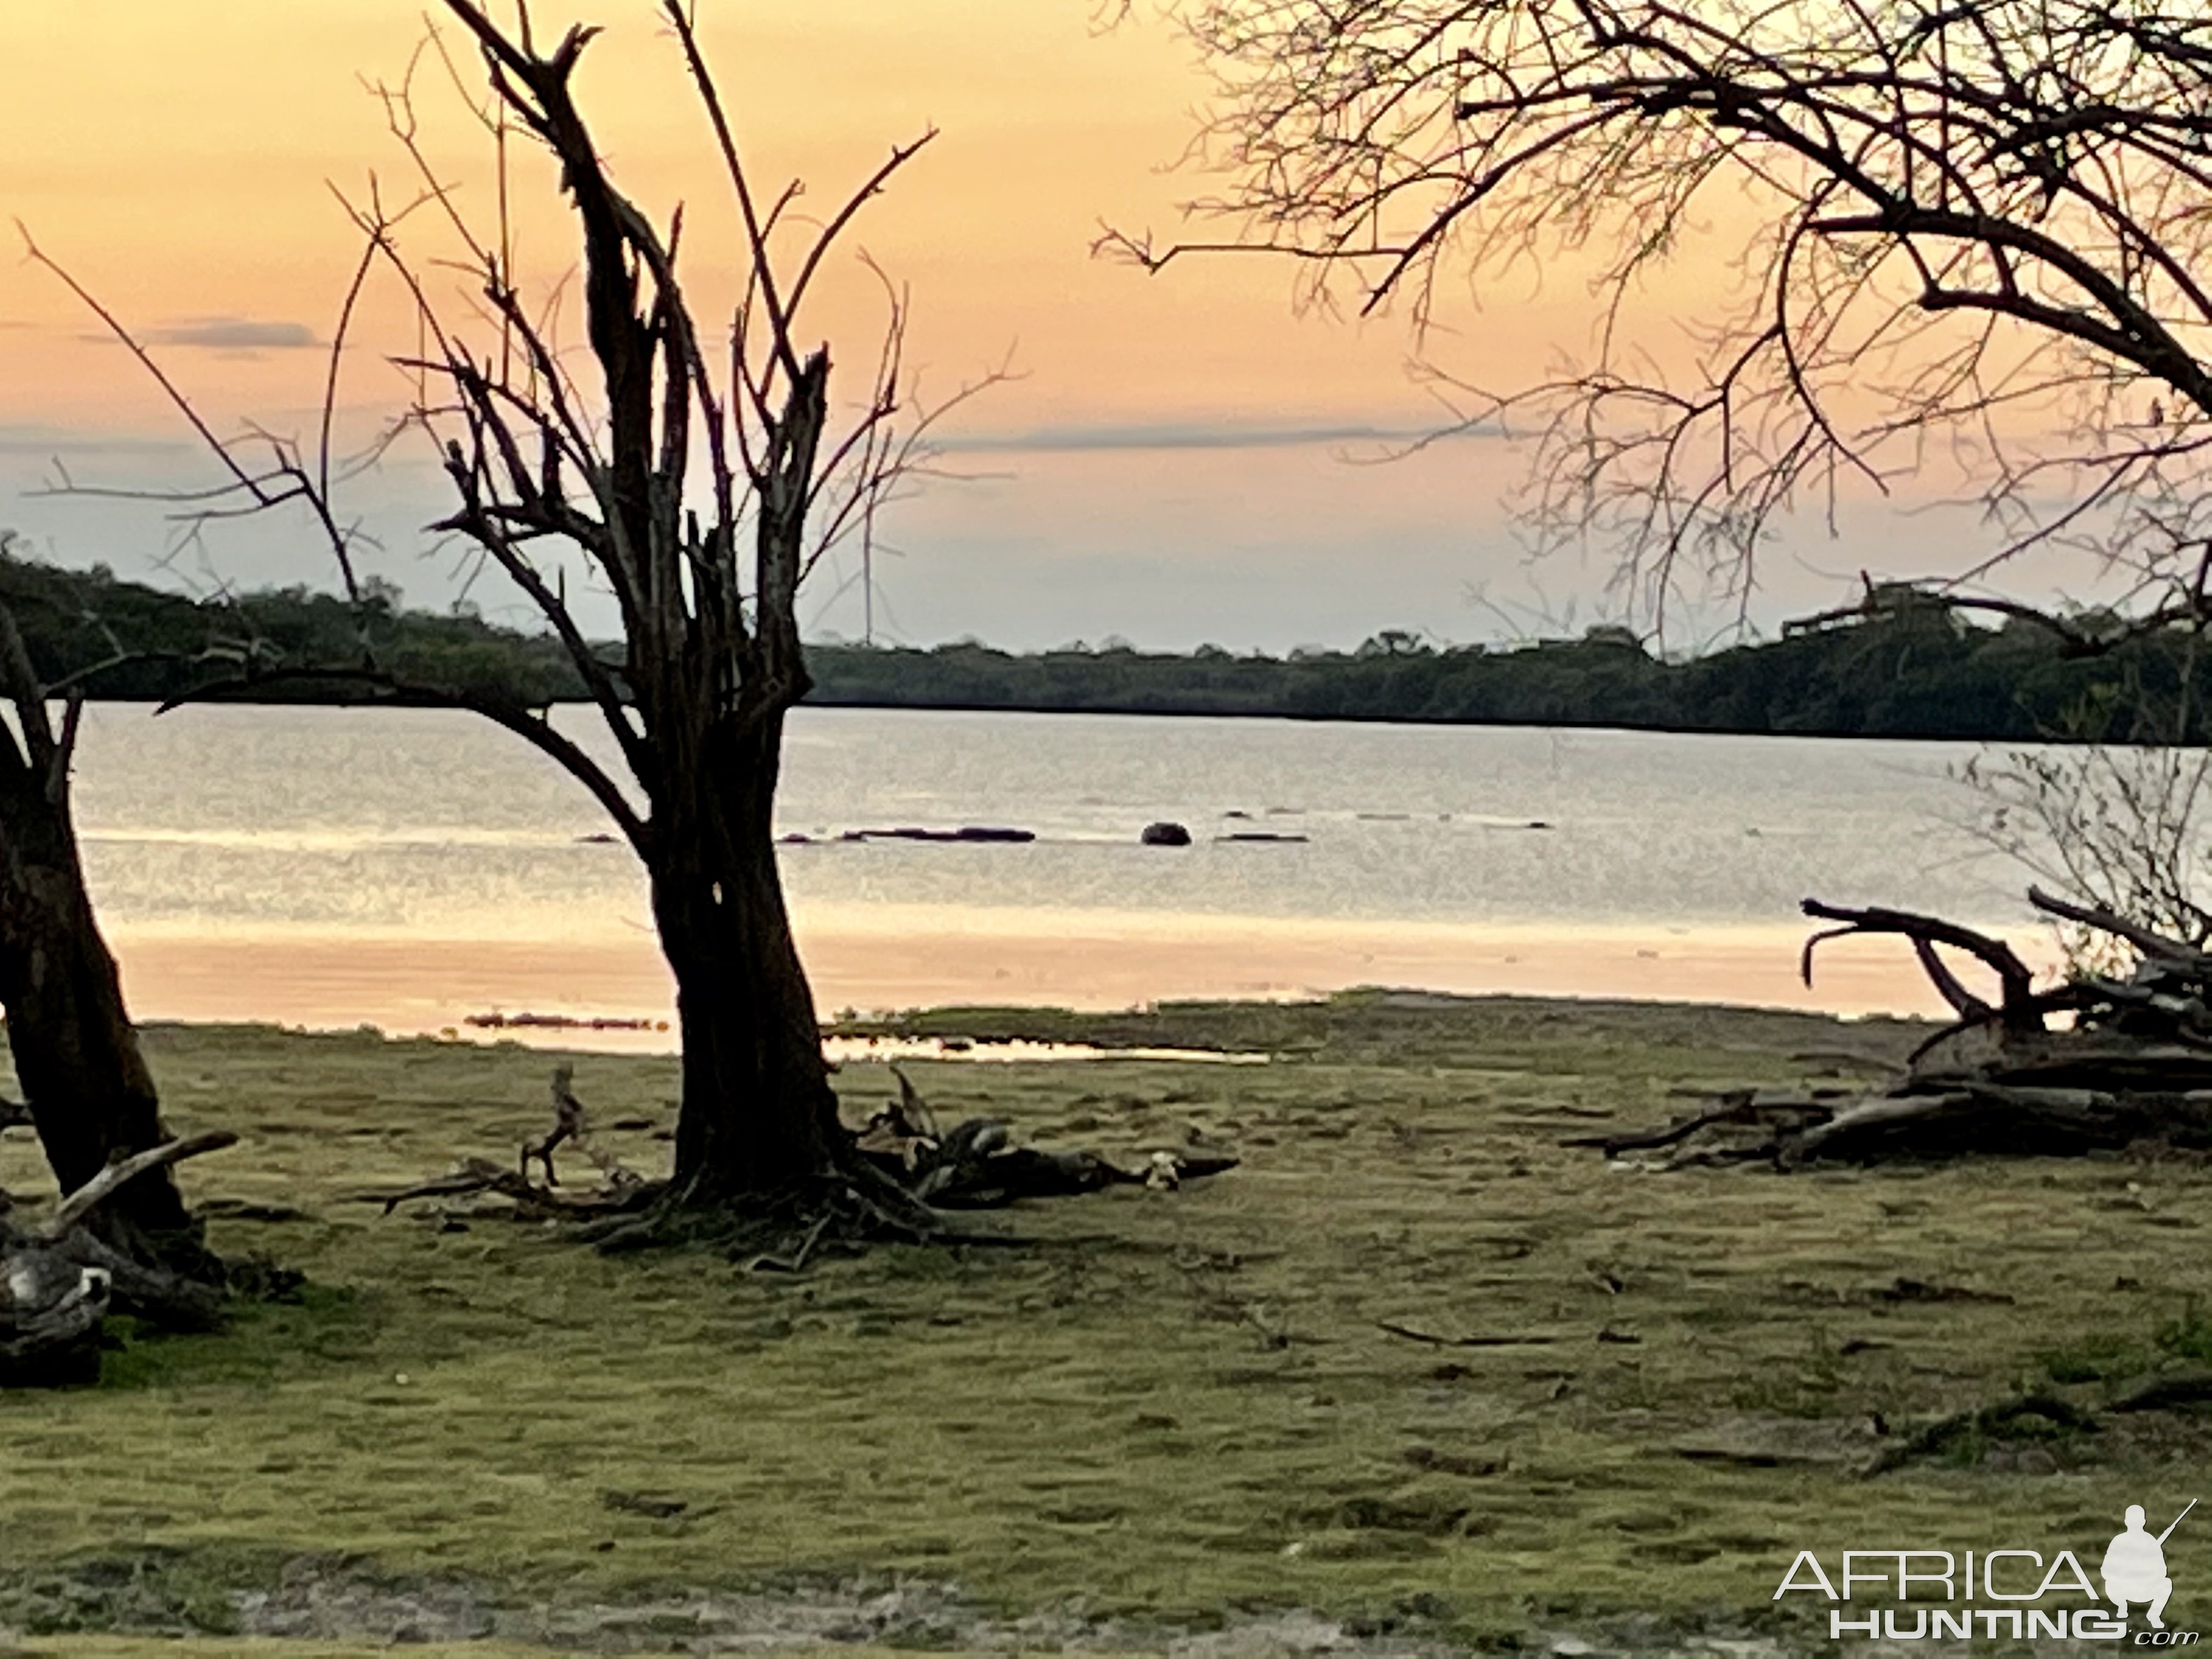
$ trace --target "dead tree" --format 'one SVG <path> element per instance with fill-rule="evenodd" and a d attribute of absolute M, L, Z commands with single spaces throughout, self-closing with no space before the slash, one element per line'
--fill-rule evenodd
<path fill-rule="evenodd" d="M 116 964 L 101 935 L 83 875 L 71 810 L 70 775 L 82 708 L 82 687 L 70 687 L 58 732 L 50 716 L 48 688 L 34 674 L 11 614 L 0 606 L 0 689 L 16 716 L 13 728 L 0 731 L 0 997 L 15 1072 L 44 1153 L 64 1194 L 88 1189 L 113 1162 L 144 1154 L 167 1141 L 155 1085 L 123 1000 Z M 145 1276 L 122 1274 L 117 1287 L 137 1311 L 174 1322 L 203 1323 L 210 1316 L 207 1294 L 165 1294 L 164 1284 L 188 1281 L 213 1295 L 221 1291 L 222 1267 L 206 1249 L 166 1164 L 157 1164 L 98 1209 L 86 1225 L 118 1258 L 140 1263 Z"/>
<path fill-rule="evenodd" d="M 1808 939 L 1801 967 L 1809 986 L 1815 949 L 1826 940 L 1869 934 L 1905 938 L 1956 1018 L 1916 1047 L 1901 1074 L 1878 1092 L 1744 1091 L 1693 1116 L 1647 1130 L 1577 1139 L 1609 1154 L 1663 1153 L 1669 1163 L 1769 1160 L 1784 1168 L 1817 1159 L 1854 1161 L 1986 1154 L 2058 1156 L 2130 1150 L 2212 1154 L 2212 955 L 2094 905 L 2079 904 L 2031 887 L 2028 900 L 2043 915 L 2109 936 L 2136 964 L 2124 978 L 2083 972 L 2041 989 L 2006 943 L 1940 918 L 1884 908 L 1853 909 L 1805 900 L 1806 915 L 1841 924 Z M 1962 951 L 1997 976 L 1995 1000 L 1972 992 L 1939 952 Z M 2055 1015 L 2070 1016 L 2070 1024 L 2054 1029 Z"/>
<path fill-rule="evenodd" d="M 903 361 L 905 296 L 886 280 L 890 320 L 860 398 L 834 398 L 832 353 L 807 333 L 830 255 L 860 211 L 932 136 L 898 147 L 841 204 L 801 222 L 798 184 L 764 193 L 744 160 L 685 3 L 661 2 L 725 174 L 739 248 L 728 324 L 703 324 L 678 273 L 681 210 L 657 222 L 616 179 L 574 96 L 575 71 L 596 31 L 576 26 L 545 48 L 525 5 L 510 29 L 474 0 L 444 0 L 483 69 L 506 200 L 506 135 L 518 128 L 545 152 L 544 181 L 574 206 L 587 358 L 562 352 L 549 312 L 509 264 L 507 226 L 472 226 L 418 143 L 410 87 L 382 89 L 394 136 L 421 176 L 412 204 L 391 209 L 375 190 L 350 207 L 365 245 L 332 349 L 330 398 L 357 295 L 380 265 L 412 301 L 426 351 L 404 362 L 426 391 L 402 425 L 431 434 L 453 494 L 453 510 L 434 527 L 509 581 L 568 651 L 614 742 L 619 765 L 605 767 L 537 709 L 388 672 L 372 659 L 295 665 L 210 684 L 200 696 L 256 695 L 279 683 L 316 684 L 362 702 L 471 709 L 537 748 L 590 791 L 646 867 L 659 942 L 677 983 L 683 1070 L 674 1164 L 660 1212 L 716 1210 L 801 1224 L 826 1206 L 860 1224 L 927 1236 L 933 1214 L 857 1154 L 838 1123 L 807 981 L 793 937 L 769 829 L 786 714 L 809 689 L 797 611 L 801 582 L 831 548 L 866 537 L 888 488 L 911 468 L 931 412 L 913 410 Z M 262 431 L 241 444 L 220 440 L 111 313 L 47 260 L 154 374 L 228 473 L 217 511 L 304 507 L 358 604 L 354 542 L 332 501 L 331 408 L 313 448 Z M 614 602 L 622 638 L 611 650 L 593 644 L 568 600 L 568 573 L 580 569 Z M 401 244 L 428 220 L 451 245 L 421 254 Z M 469 278 L 459 304 L 432 289 L 456 264 Z"/>

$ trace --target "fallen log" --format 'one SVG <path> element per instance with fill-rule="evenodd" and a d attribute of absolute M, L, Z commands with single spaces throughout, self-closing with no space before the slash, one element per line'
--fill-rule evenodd
<path fill-rule="evenodd" d="M 48 1240 L 59 1239 L 120 1188 L 140 1176 L 190 1158 L 234 1146 L 240 1137 L 231 1131 L 214 1131 L 170 1141 L 109 1164 L 83 1186 L 64 1198 L 42 1231 Z"/>
<path fill-rule="evenodd" d="M 0 1386 L 49 1386 L 97 1380 L 104 1319 L 118 1297 L 137 1310 L 159 1310 L 166 1324 L 184 1328 L 210 1327 L 220 1318 L 226 1289 L 137 1259 L 109 1244 L 84 1224 L 100 1205 L 131 1181 L 152 1170 L 234 1144 L 239 1137 L 224 1130 L 171 1141 L 111 1164 L 63 1200 L 44 1224 L 26 1231 L 0 1218 Z"/>
<path fill-rule="evenodd" d="M 1776 1151 L 1784 1167 L 1819 1157 L 1867 1163 L 1893 1156 L 1944 1158 L 1995 1152 L 2018 1156 L 2073 1156 L 2093 1151 L 2122 1152 L 2147 1141 L 2178 1150 L 2212 1151 L 2212 1093 L 2175 1094 L 2028 1087 L 1977 1082 L 1956 1091 L 1876 1098 L 1808 1129 Z"/>
<path fill-rule="evenodd" d="M 2037 886 L 2030 886 L 2027 896 L 2031 904 L 2042 912 L 2094 930 L 2111 934 L 2135 948 L 2145 962 L 2199 981 L 2212 975 L 2212 956 L 2185 942 L 2172 939 L 2152 929 L 2133 922 L 2105 908 L 2065 901 Z"/>
<path fill-rule="evenodd" d="M 1881 933 L 1907 939 L 1929 981 L 1959 1018 L 1917 1048 L 1887 1088 L 1848 1097 L 1829 1091 L 1741 1093 L 1681 1121 L 1566 1143 L 1599 1147 L 1608 1156 L 1666 1151 L 1669 1165 L 1757 1160 L 1785 1170 L 1818 1160 L 1867 1162 L 1989 1154 L 2063 1156 L 2146 1147 L 2212 1153 L 2212 953 L 2105 910 L 2030 889 L 2029 900 L 2044 915 L 2111 935 L 2136 957 L 2125 975 L 2082 973 L 2040 989 L 2008 944 L 1941 918 L 1883 908 L 1847 908 L 1807 898 L 1804 914 L 1841 925 L 1814 934 L 1803 947 L 1800 967 L 1809 985 L 1817 946 L 1844 936 Z M 1995 1001 L 1969 990 L 1939 952 L 1960 951 L 1997 976 Z M 2053 1030 L 2050 1018 L 2070 1013 L 2072 1025 Z"/>
<path fill-rule="evenodd" d="M 1125 1183 L 1170 1190 L 1187 1180 L 1207 1177 L 1236 1167 L 1237 1158 L 1224 1154 L 1154 1151 L 1140 1168 L 1126 1168 L 1088 1150 L 1048 1151 L 1014 1145 L 1008 1126 L 997 1120 L 973 1117 L 940 1133 L 934 1115 L 902 1070 L 892 1068 L 901 1092 L 898 1100 L 875 1115 L 856 1137 L 856 1149 L 929 1206 L 949 1209 L 997 1208 L 1022 1200 L 1083 1194 Z"/>
<path fill-rule="evenodd" d="M 1395 1321 L 1376 1321 L 1376 1328 L 1386 1334 L 1429 1346 L 1445 1347 L 1473 1348 L 1552 1345 L 1562 1340 L 1555 1334 L 1534 1333 L 1451 1335 L 1431 1333 Z"/>
<path fill-rule="evenodd" d="M 2061 1435 L 2097 1433 L 2100 1426 L 2094 1414 L 2055 1395 L 2039 1391 L 1942 1418 L 1904 1436 L 1870 1462 L 1862 1472 L 1867 1478 L 1886 1474 L 1919 1460 L 1945 1454 L 1963 1443 L 1970 1447 L 1981 1441 L 2020 1439 L 2046 1441 Z"/>

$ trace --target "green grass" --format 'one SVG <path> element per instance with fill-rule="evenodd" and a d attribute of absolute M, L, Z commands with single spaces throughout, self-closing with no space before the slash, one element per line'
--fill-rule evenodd
<path fill-rule="evenodd" d="M 249 1307 L 223 1335 L 127 1340 L 94 1390 L 0 1395 L 0 1619 L 39 1653 L 137 1652 L 40 1632 L 107 1622 L 222 1632 L 232 1590 L 271 1587 L 304 1554 L 382 1582 L 469 1582 L 508 1607 L 654 1601 L 678 1590 L 812 1589 L 865 1576 L 951 1583 L 997 1619 L 1042 1609 L 1202 1628 L 1282 1607 L 1477 1638 L 1620 1617 L 1756 1625 L 1793 1553 L 1890 1539 L 1968 1547 L 2054 1537 L 2100 1548 L 2124 1505 L 2183 1492 L 2208 1443 L 2183 1419 L 2022 1448 L 1983 1443 L 1863 1480 L 1892 1430 L 2041 1389 L 2094 1402 L 2113 1379 L 2212 1353 L 2203 1227 L 2212 1172 L 2176 1161 L 2000 1161 L 1881 1171 L 1626 1170 L 1559 1139 L 1686 1109 L 1682 1090 L 1853 1075 L 1911 1040 L 1905 1027 L 1684 1008 L 1348 996 L 1316 1007 L 1171 1007 L 1148 1018 L 980 1011 L 900 1022 L 916 1030 L 1275 1050 L 1276 1064 L 920 1064 L 907 1068 L 941 1115 L 1003 1115 L 1034 1141 L 1134 1153 L 1200 1134 L 1243 1153 L 1238 1171 L 1173 1194 L 1132 1188 L 1008 1212 L 1030 1249 L 886 1249 L 791 1277 L 747 1274 L 711 1254 L 603 1258 L 545 1228 L 420 1204 L 389 1218 L 358 1194 L 424 1179 L 468 1152 L 502 1158 L 544 1127 L 547 1056 L 526 1050 L 244 1029 L 154 1028 L 147 1040 L 175 1129 L 236 1128 L 244 1142 L 183 1171 L 221 1250 L 269 1254 L 310 1275 L 298 1304 Z M 675 1062 L 582 1055 L 574 1085 L 598 1120 L 669 1120 Z M 16 1131 L 0 1143 L 0 1182 L 22 1197 L 46 1187 L 34 1146 Z M 2212 1583 L 2212 1530 L 2169 1544 L 2177 1583 Z M 888 1073 L 855 1066 L 837 1079 L 855 1113 L 890 1094 Z M 666 1148 L 645 1127 L 606 1136 L 637 1167 L 656 1168 Z M 1986 1301 L 1885 1297 L 1901 1278 L 1986 1292 Z M 127 1577 L 141 1602 L 81 1589 L 90 1567 Z M 1387 1332 L 1385 1322 L 1437 1336 L 1541 1340 L 1445 1347 Z"/>
<path fill-rule="evenodd" d="M 390 1645 L 302 1641 L 294 1638 L 131 1638 L 104 1633 L 95 1637 L 68 1636 L 36 1638 L 0 1647 L 0 1659 L 248 1659 L 248 1656 L 267 1656 L 267 1659 L 391 1659 Z M 407 1644 L 410 1659 L 538 1659 L 559 1650 L 506 1644 L 469 1642 L 458 1644 Z M 641 1655 L 638 1659 L 655 1659 L 655 1656 Z"/>

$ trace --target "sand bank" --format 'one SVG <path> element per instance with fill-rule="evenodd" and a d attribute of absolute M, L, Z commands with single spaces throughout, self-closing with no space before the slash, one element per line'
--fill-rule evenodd
<path fill-rule="evenodd" d="M 1642 998 L 1802 1008 L 1849 1014 L 1941 1012 L 1905 950 L 1888 940 L 1827 946 L 1812 989 L 1798 981 L 1799 927 L 1679 929 L 1368 924 L 1087 912 L 1058 915 L 890 905 L 801 922 L 800 942 L 823 1013 L 978 1002 L 1117 1008 L 1166 999 L 1309 995 L 1369 983 L 1458 992 Z M 374 1024 L 392 1033 L 460 1032 L 471 1013 L 529 1012 L 661 1020 L 673 1018 L 673 987 L 653 939 L 642 933 L 564 939 L 437 939 L 366 933 L 186 936 L 121 930 L 114 940 L 133 1011 L 143 1019 L 219 1022 L 255 1020 L 321 1029 Z M 582 1032 L 569 1039 L 616 1050 L 670 1047 L 668 1034 Z"/>

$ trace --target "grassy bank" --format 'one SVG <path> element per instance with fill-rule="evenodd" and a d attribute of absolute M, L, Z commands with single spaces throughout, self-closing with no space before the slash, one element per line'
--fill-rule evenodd
<path fill-rule="evenodd" d="M 1863 1473 L 1917 1423 L 2041 1389 L 2094 1407 L 2148 1370 L 2195 1356 L 2212 1174 L 2174 1161 L 2002 1162 L 1875 1172 L 1632 1171 L 1559 1140 L 1692 1105 L 1684 1091 L 1863 1075 L 1910 1043 L 1910 1027 L 1691 1008 L 1355 996 L 1309 1007 L 1211 1005 L 1122 1018 L 958 1010 L 906 1022 L 915 1030 L 1272 1051 L 1265 1066 L 1139 1061 L 909 1067 L 941 1115 L 998 1114 L 1033 1139 L 1132 1154 L 1201 1135 L 1245 1157 L 1235 1174 L 1171 1194 L 1134 1189 L 1012 1212 L 1029 1249 L 884 1250 L 793 1278 L 746 1273 L 714 1256 L 603 1259 L 541 1229 L 428 1206 L 388 1218 L 361 1199 L 542 1132 L 548 1059 L 537 1052 L 239 1028 L 155 1028 L 149 1043 L 176 1129 L 237 1128 L 245 1143 L 185 1171 L 226 1253 L 267 1252 L 310 1275 L 298 1304 L 250 1308 L 227 1335 L 129 1343 L 94 1391 L 0 1396 L 0 1619 L 41 1652 L 93 1652 L 34 1632 L 118 1621 L 152 1631 L 235 1629 L 243 1592 L 293 1653 L 310 1637 L 456 1638 L 570 1619 L 576 1640 L 640 1652 L 754 1608 L 789 1639 L 958 1646 L 1025 1629 L 1032 1645 L 1232 1626 L 1310 1608 L 1369 1634 L 1479 1642 L 1566 1630 L 1774 1630 L 1771 1593 L 1800 1547 L 2103 1547 L 2129 1502 L 2177 1510 L 2212 1442 L 2186 1413 L 2129 1413 L 2097 1433 L 1964 1432 L 1889 1474 Z M 672 1060 L 582 1056 L 575 1085 L 627 1161 L 655 1168 L 676 1084 Z M 2184 1600 L 2212 1578 L 2212 1527 L 2168 1545 Z M 46 1188 L 33 1145 L 9 1132 L 0 1182 L 21 1197 Z M 882 1067 L 850 1066 L 838 1084 L 855 1113 L 890 1094 Z"/>

